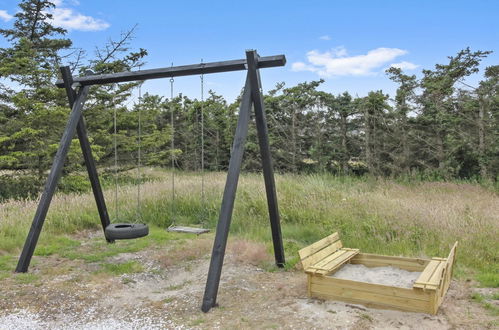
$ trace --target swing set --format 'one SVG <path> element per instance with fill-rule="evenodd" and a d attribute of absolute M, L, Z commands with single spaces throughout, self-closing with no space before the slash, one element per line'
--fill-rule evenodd
<path fill-rule="evenodd" d="M 119 239 L 130 239 L 146 236 L 149 230 L 146 224 L 134 223 L 111 223 L 91 149 L 83 113 L 83 108 L 88 95 L 90 86 L 106 84 L 164 78 L 170 78 L 171 94 L 172 100 L 174 78 L 180 76 L 201 75 L 201 96 L 204 101 L 204 74 L 246 70 L 247 74 L 240 107 L 239 114 L 219 216 L 201 310 L 207 312 L 217 305 L 216 301 L 237 188 L 252 109 L 253 108 L 259 142 L 276 266 L 283 267 L 285 262 L 274 176 L 272 164 L 259 69 L 283 66 L 287 63 L 284 55 L 260 57 L 255 50 L 247 50 L 246 59 L 242 59 L 163 68 L 110 74 L 93 75 L 88 71 L 86 76 L 73 77 L 68 66 L 61 68 L 62 79 L 56 82 L 57 87 L 65 88 L 71 110 L 69 118 L 36 211 L 35 215 L 16 268 L 16 272 L 27 272 L 54 193 L 61 175 L 71 142 L 76 132 L 81 148 L 105 237 L 110 244 Z M 176 226 L 174 213 L 169 231 L 176 232 L 202 233 L 207 229 L 181 226 Z M 173 153 L 175 144 L 172 137 L 171 145 L 172 151 L 172 210 L 174 212 L 175 185 L 175 161 Z M 204 114 L 201 108 L 201 169 L 204 174 Z M 140 146 L 141 132 L 140 109 L 139 105 L 139 124 L 138 175 L 140 180 L 141 151 Z M 117 175 L 116 111 L 114 111 L 114 122 L 115 175 Z M 140 211 L 140 181 L 137 192 L 137 220 L 141 220 Z M 204 175 L 202 175 L 202 202 L 204 206 Z M 172 106 L 171 123 L 173 128 L 174 119 Z"/>
<path fill-rule="evenodd" d="M 112 223 L 105 227 L 105 237 L 111 240 L 128 239 L 133 239 L 147 236 L 149 232 L 147 225 L 142 223 L 141 204 L 141 163 L 142 155 L 141 150 L 142 128 L 141 114 L 142 102 L 142 85 L 140 84 L 138 90 L 138 122 L 137 183 L 137 207 L 135 223 Z M 176 166 L 174 153 L 175 147 L 175 115 L 174 117 L 175 108 L 173 104 L 174 94 L 174 79 L 170 77 L 170 124 L 172 128 L 171 153 L 171 224 L 167 229 L 169 232 L 190 233 L 198 235 L 210 232 L 207 228 L 177 225 L 176 220 L 175 198 L 176 194 L 175 189 L 175 170 Z M 200 216 L 200 224 L 204 227 L 206 220 L 206 212 L 204 174 L 204 161 L 205 157 L 204 148 L 204 74 L 201 74 L 201 108 L 200 112 L 201 142 L 201 200 L 202 210 Z M 113 117 L 113 149 L 114 153 L 115 203 L 115 219 L 119 219 L 118 186 L 118 173 L 117 110 L 114 106 Z"/>
<path fill-rule="evenodd" d="M 210 231 L 209 229 L 205 228 L 192 227 L 179 225 L 176 224 L 175 199 L 175 158 L 174 153 L 175 145 L 174 132 L 175 134 L 174 108 L 173 103 L 171 103 L 170 112 L 170 122 L 173 132 L 171 142 L 171 167 L 172 199 L 171 208 L 172 206 L 172 221 L 167 230 L 171 232 L 187 233 L 191 233 L 199 235 Z M 201 88 L 201 109 L 200 113 L 201 121 L 201 185 L 201 202 L 202 206 L 201 223 L 204 226 L 206 218 L 206 212 L 204 174 L 205 165 L 204 164 L 205 155 L 204 150 L 204 74 L 200 74 Z M 173 100 L 174 96 L 174 79 L 170 78 L 170 100 Z"/>

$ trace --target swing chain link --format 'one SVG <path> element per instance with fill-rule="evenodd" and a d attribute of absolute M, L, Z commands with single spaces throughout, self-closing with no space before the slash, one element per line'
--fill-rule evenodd
<path fill-rule="evenodd" d="M 175 149 L 175 141 L 174 136 L 175 138 L 174 117 L 174 106 L 173 102 L 174 94 L 174 80 L 173 75 L 170 79 L 170 113 L 171 135 L 172 133 L 171 140 L 171 178 L 172 200 L 171 205 L 172 221 L 171 226 L 175 226 L 176 222 L 175 196 L 175 158 L 174 153 Z M 173 68 L 173 62 L 172 65 Z"/>
<path fill-rule="evenodd" d="M 138 95 L 139 99 L 138 106 L 138 144 L 137 177 L 137 215 L 136 219 L 142 220 L 141 209 L 141 180 L 142 182 L 141 173 L 141 154 L 142 126 L 141 122 L 142 94 L 142 83 L 140 83 L 138 90 Z M 139 69 L 140 72 L 140 66 Z"/>
<path fill-rule="evenodd" d="M 205 189 L 205 179 L 204 175 L 205 163 L 204 137 L 204 69 L 200 75 L 201 85 L 201 200 L 202 206 L 201 213 L 202 211 L 201 218 L 201 223 L 204 227 L 206 218 L 206 212 Z M 205 65 L 203 62 L 203 59 L 201 59 L 201 66 L 203 70 Z"/>
<path fill-rule="evenodd" d="M 118 156 L 117 135 L 117 108 L 113 101 L 113 126 L 114 130 L 113 134 L 114 154 L 114 170 L 115 192 L 115 204 L 115 219 L 113 220 L 117 221 L 118 219 L 118 211 L 119 213 L 118 204 Z"/>

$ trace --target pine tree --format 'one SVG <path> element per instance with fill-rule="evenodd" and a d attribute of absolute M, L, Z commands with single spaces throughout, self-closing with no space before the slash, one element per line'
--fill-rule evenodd
<path fill-rule="evenodd" d="M 395 174 L 403 173 L 404 174 L 409 174 L 411 162 L 411 149 L 409 136 L 411 128 L 408 123 L 408 114 L 412 111 L 411 103 L 415 101 L 415 90 L 418 85 L 415 74 L 411 76 L 404 74 L 400 68 L 391 67 L 386 71 L 392 81 L 393 81 L 400 85 L 397 89 L 395 99 L 394 128 L 393 126 L 394 147 L 392 152 L 392 156 L 394 161 L 393 167 Z"/>
<path fill-rule="evenodd" d="M 56 88 L 53 83 L 58 73 L 58 66 L 60 59 L 60 52 L 70 47 L 72 42 L 64 37 L 66 30 L 55 27 L 50 23 L 51 16 L 48 12 L 55 5 L 48 0 L 22 0 L 19 5 L 20 11 L 15 14 L 15 21 L 11 29 L 1 29 L 0 33 L 11 43 L 11 47 L 0 49 L 0 76 L 20 86 L 9 92 L 9 101 L 4 101 L 2 118 L 8 118 L 8 122 L 1 131 L 0 144 L 3 161 L 0 165 L 5 168 L 28 169 L 36 172 L 40 180 L 43 176 L 45 171 L 56 148 L 63 124 L 62 120 L 68 112 L 63 91 Z"/>
<path fill-rule="evenodd" d="M 440 175 L 446 177 L 456 175 L 456 169 L 451 166 L 452 156 L 451 134 L 455 133 L 454 129 L 455 127 L 454 101 L 455 83 L 472 74 L 478 72 L 478 66 L 482 58 L 486 57 L 491 52 L 485 51 L 480 51 L 472 52 L 468 47 L 453 57 L 449 57 L 449 64 L 436 64 L 434 70 L 423 70 L 423 77 L 420 84 L 424 91 L 420 97 L 422 108 L 420 119 L 421 128 L 424 135 L 429 137 L 427 152 L 427 156 L 437 169 Z"/>

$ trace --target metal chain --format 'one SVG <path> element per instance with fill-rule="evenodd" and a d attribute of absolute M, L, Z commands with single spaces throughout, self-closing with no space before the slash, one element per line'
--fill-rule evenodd
<path fill-rule="evenodd" d="M 141 211 L 141 135 L 142 131 L 141 118 L 142 98 L 142 94 L 141 90 L 142 82 L 139 86 L 138 93 L 139 100 L 138 105 L 138 145 L 137 178 L 137 215 L 136 219 L 142 218 Z M 140 72 L 140 66 L 139 69 Z"/>
<path fill-rule="evenodd" d="M 171 142 L 171 168 L 172 176 L 171 174 L 172 200 L 171 206 L 172 216 L 172 225 L 175 225 L 176 218 L 175 201 L 175 161 L 174 150 L 175 146 L 174 137 L 175 133 L 174 122 L 174 106 L 173 102 L 174 94 L 174 81 L 173 76 L 170 79 L 170 121 L 172 131 Z M 173 62 L 172 65 L 173 68 Z"/>
<path fill-rule="evenodd" d="M 204 138 L 204 73 L 201 73 L 200 79 L 201 81 L 201 194 L 202 210 L 201 221 L 204 226 L 206 215 L 205 190 L 205 183 L 204 170 L 205 166 L 204 161 L 205 161 Z M 204 67 L 203 58 L 201 60 L 202 69 Z"/>
<path fill-rule="evenodd" d="M 113 106 L 114 110 L 113 115 L 113 120 L 114 132 L 113 136 L 114 150 L 114 170 L 115 192 L 115 221 L 119 220 L 118 219 L 118 177 L 117 179 L 118 173 L 118 158 L 117 137 L 117 108 L 113 101 Z"/>

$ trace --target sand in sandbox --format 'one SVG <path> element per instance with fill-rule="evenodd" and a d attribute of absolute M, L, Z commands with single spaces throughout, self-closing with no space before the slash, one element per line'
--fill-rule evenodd
<path fill-rule="evenodd" d="M 378 284 L 398 287 L 407 288 L 411 288 L 416 280 L 420 276 L 421 272 L 412 272 L 390 266 L 380 267 L 367 267 L 361 264 L 346 264 L 335 273 L 330 275 L 331 277 L 362 282 Z"/>

